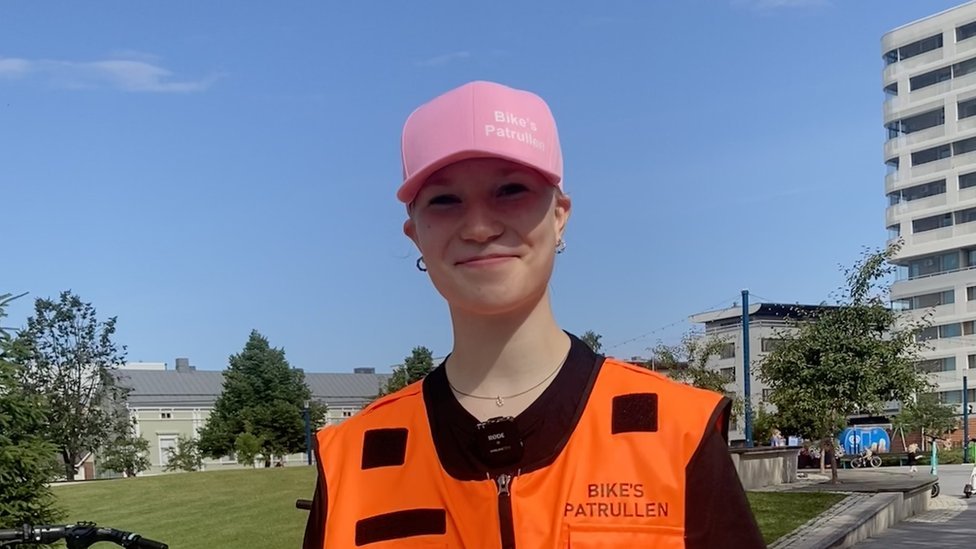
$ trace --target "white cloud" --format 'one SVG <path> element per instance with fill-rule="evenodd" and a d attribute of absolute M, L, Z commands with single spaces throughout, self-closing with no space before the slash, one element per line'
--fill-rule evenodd
<path fill-rule="evenodd" d="M 17 77 L 22 76 L 30 70 L 30 62 L 26 60 L 15 58 L 6 58 L 0 57 L 0 77 Z"/>
<path fill-rule="evenodd" d="M 86 89 L 109 88 L 132 92 L 181 93 L 203 91 L 210 87 L 220 76 L 219 74 L 196 80 L 175 79 L 172 71 L 145 60 L 117 58 L 88 62 L 82 62 L 44 59 L 36 60 L 0 57 L 0 77 L 21 77 L 29 74 L 45 79 L 54 86 L 71 89 Z M 143 53 L 143 59 L 149 58 Z"/>
<path fill-rule="evenodd" d="M 436 56 L 417 62 L 417 65 L 423 67 L 430 67 L 443 66 L 455 61 L 469 58 L 472 55 L 467 51 L 460 51 L 449 53 Z"/>

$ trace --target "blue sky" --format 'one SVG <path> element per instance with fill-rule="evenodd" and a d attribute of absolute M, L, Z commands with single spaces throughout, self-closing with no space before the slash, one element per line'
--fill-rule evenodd
<path fill-rule="evenodd" d="M 22 326 L 35 299 L 70 289 L 95 305 L 101 317 L 119 316 L 118 338 L 134 361 L 167 361 L 186 356 L 200 369 L 221 369 L 256 328 L 286 352 L 291 364 L 312 371 L 349 371 L 359 365 L 387 371 L 416 345 L 428 345 L 438 357 L 449 351 L 451 338 L 446 306 L 414 264 L 417 253 L 401 231 L 404 211 L 393 195 L 400 179 L 399 136 L 404 117 L 425 100 L 469 80 L 488 79 L 535 91 L 548 99 L 560 126 L 567 186 L 575 207 L 552 286 L 557 318 L 570 331 L 596 330 L 614 356 L 646 355 L 649 346 L 681 337 L 690 314 L 731 304 L 746 287 L 762 300 L 819 303 L 842 282 L 838 265 L 854 262 L 863 246 L 881 246 L 885 240 L 880 36 L 888 30 L 960 3 L 910 0 L 638 0 L 625 2 L 164 2 L 21 2 L 4 4 L 0 24 L 0 230 L 4 238 L 0 292 L 31 292 L 12 306 L 6 325 Z"/>

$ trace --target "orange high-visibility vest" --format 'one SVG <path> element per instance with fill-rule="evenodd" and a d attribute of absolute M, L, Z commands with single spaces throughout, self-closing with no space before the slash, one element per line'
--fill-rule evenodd
<path fill-rule="evenodd" d="M 656 373 L 608 358 L 603 364 L 577 424 L 564 448 L 549 465 L 529 472 L 515 471 L 482 480 L 457 480 L 444 472 L 433 444 L 420 381 L 377 401 L 341 424 L 317 432 L 317 460 L 326 485 L 325 547 L 329 549 L 364 547 L 382 549 L 402 547 L 488 549 L 515 547 L 522 549 L 619 547 L 684 548 L 686 468 L 707 432 L 725 428 L 729 405 L 722 395 L 678 383 Z"/>

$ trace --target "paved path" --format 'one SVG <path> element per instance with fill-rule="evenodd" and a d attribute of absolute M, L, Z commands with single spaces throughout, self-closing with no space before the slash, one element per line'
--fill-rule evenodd
<path fill-rule="evenodd" d="M 972 465 L 948 465 L 939 467 L 939 473 L 941 492 L 940 496 L 930 501 L 930 508 L 928 512 L 908 519 L 884 532 L 880 535 L 857 544 L 857 548 L 869 548 L 906 547 L 911 548 L 934 547 L 968 547 L 976 543 L 976 505 L 972 504 L 974 499 L 967 500 L 962 497 L 962 489 L 972 470 Z"/>

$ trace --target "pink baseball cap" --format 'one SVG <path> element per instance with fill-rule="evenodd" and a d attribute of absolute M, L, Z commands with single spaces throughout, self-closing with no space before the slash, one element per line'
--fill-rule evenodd
<path fill-rule="evenodd" d="M 403 181 L 396 198 L 407 204 L 411 203 L 429 176 L 445 166 L 465 159 L 489 157 L 500 158 L 525 165 L 538 171 L 554 185 L 562 188 L 563 163 L 555 120 L 546 102 L 533 93 L 490 82 L 475 81 L 446 92 L 418 108 L 408 117 L 403 129 L 401 145 Z"/>

